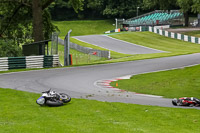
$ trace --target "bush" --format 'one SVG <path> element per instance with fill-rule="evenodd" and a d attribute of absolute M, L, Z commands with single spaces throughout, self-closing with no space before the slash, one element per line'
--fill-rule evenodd
<path fill-rule="evenodd" d="M 12 41 L 8 40 L 0 40 L 0 57 L 13 57 L 22 56 L 22 49 Z"/>

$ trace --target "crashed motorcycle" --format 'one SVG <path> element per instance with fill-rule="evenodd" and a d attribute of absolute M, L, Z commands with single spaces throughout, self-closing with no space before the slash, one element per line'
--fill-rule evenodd
<path fill-rule="evenodd" d="M 50 90 L 43 92 L 42 91 L 42 96 L 36 100 L 36 103 L 40 105 L 41 106 L 46 106 L 44 105 L 51 106 L 61 106 L 65 104 L 63 103 L 67 103 L 71 101 L 71 97 L 68 95 L 64 93 L 58 93 L 54 91 L 53 92 L 50 88 Z"/>
<path fill-rule="evenodd" d="M 175 106 L 189 106 L 190 107 L 197 106 L 195 107 L 200 106 L 200 99 L 193 97 L 184 97 L 180 98 L 177 98 L 179 99 L 175 98 L 172 100 L 172 104 Z"/>

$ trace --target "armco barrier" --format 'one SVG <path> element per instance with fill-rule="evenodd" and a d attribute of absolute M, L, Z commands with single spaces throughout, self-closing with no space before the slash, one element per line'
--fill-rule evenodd
<path fill-rule="evenodd" d="M 154 27 L 150 27 L 146 29 L 149 29 L 147 30 L 142 30 L 144 31 L 148 31 L 153 32 L 157 34 L 171 38 L 182 40 L 188 42 L 200 44 L 200 38 L 192 36 L 182 35 L 184 34 L 175 33 L 167 31 L 160 29 L 158 29 Z"/>
<path fill-rule="evenodd" d="M 79 51 L 86 54 L 90 54 L 96 52 L 97 53 L 96 56 L 101 57 L 108 58 L 109 60 L 110 56 L 110 51 L 100 50 L 90 48 L 81 46 L 77 44 L 73 43 L 70 42 L 70 48 L 75 49 L 78 51 Z M 59 38 L 58 41 L 60 44 L 64 45 L 64 40 L 63 40 Z"/>
<path fill-rule="evenodd" d="M 6 71 L 12 69 L 30 68 L 42 68 L 55 67 L 59 66 L 59 56 L 57 55 L 52 55 L 46 56 L 43 55 L 39 56 L 33 56 L 17 57 L 6 57 L 0 58 L 0 71 Z"/>

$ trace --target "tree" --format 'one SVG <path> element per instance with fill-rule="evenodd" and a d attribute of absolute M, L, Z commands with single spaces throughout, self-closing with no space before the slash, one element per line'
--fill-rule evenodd
<path fill-rule="evenodd" d="M 33 22 L 33 33 L 34 41 L 37 41 L 35 42 L 39 41 L 44 40 L 43 29 L 43 24 L 42 17 L 43 7 L 45 10 L 45 6 L 44 8 L 41 0 L 32 0 L 32 10 L 33 20 L 32 18 Z M 46 1 L 49 2 L 50 5 L 54 0 L 48 0 L 50 1 Z"/>
<path fill-rule="evenodd" d="M 71 1 L 67 0 L 55 0 L 57 1 L 53 3 L 48 7 L 48 11 L 49 10 L 51 14 L 53 19 L 55 20 L 59 20 L 60 21 L 72 19 L 76 18 L 79 12 L 83 10 L 83 6 L 85 5 L 85 0 L 83 4 L 83 1 L 78 1 L 73 4 L 77 4 L 76 5 L 72 5 L 73 3 Z"/>
<path fill-rule="evenodd" d="M 1 43 L 0 47 L 1 51 L 0 49 L 0 57 L 13 57 L 22 56 L 22 52 L 20 47 L 16 45 L 13 45 L 13 42 L 9 40 L 6 41 L 0 40 L 0 45 Z"/>
<path fill-rule="evenodd" d="M 176 0 L 143 0 L 143 8 L 147 8 L 150 9 L 154 8 L 155 9 L 167 10 L 174 9 L 172 8 L 176 7 Z"/>
<path fill-rule="evenodd" d="M 30 15 L 31 10 L 22 2 L 16 0 L 10 1 L 12 0 L 2 0 L 0 4 L 0 18 L 1 16 L 0 23 L 0 38 L 11 40 L 13 40 L 15 44 L 19 44 L 18 45 L 23 42 L 28 42 L 29 39 L 30 41 L 31 35 L 31 22 L 30 24 L 31 17 L 31 13 Z M 16 2 L 13 2 L 14 1 Z"/>
<path fill-rule="evenodd" d="M 189 25 L 189 13 L 191 10 L 191 6 L 193 5 L 193 1 L 191 0 L 177 0 L 177 3 L 181 9 L 182 13 L 183 12 L 185 20 L 185 26 L 188 27 Z"/>
<path fill-rule="evenodd" d="M 193 0 L 192 11 L 192 12 L 196 13 L 200 13 L 200 0 Z"/>
<path fill-rule="evenodd" d="M 136 16 L 137 9 L 138 5 L 140 8 L 142 5 L 142 0 L 110 0 L 86 0 L 88 1 L 87 6 L 87 8 L 93 9 L 92 10 L 97 12 L 108 18 L 114 18 L 118 17 L 123 18 L 129 18 L 135 16 Z"/>
<path fill-rule="evenodd" d="M 0 36 L 2 37 L 6 37 L 10 36 L 10 38 L 15 39 L 16 37 L 13 33 L 13 31 L 17 31 L 17 29 L 11 25 L 17 25 L 16 27 L 22 26 L 24 29 L 23 33 L 24 32 L 30 31 L 30 24 L 32 25 L 33 39 L 35 41 L 40 41 L 44 39 L 44 35 L 46 31 L 49 31 L 48 27 L 51 27 L 53 31 L 55 28 L 51 22 L 48 18 L 51 18 L 47 15 L 49 15 L 48 11 L 46 9 L 49 5 L 56 1 L 54 0 L 2 0 L 2 1 L 0 5 L 0 16 L 2 16 L 1 25 L 1 27 L 5 27 L 0 29 Z M 68 0 L 72 5 L 75 11 L 77 11 L 81 9 L 83 0 Z M 28 27 L 23 26 L 26 22 L 26 26 Z M 32 23 L 30 22 L 32 19 Z M 21 19 L 24 18 L 25 16 L 25 19 Z M 43 25 L 46 24 L 47 26 Z"/>
<path fill-rule="evenodd" d="M 153 8 L 157 7 L 159 9 L 169 10 L 170 9 L 173 7 L 179 8 L 182 11 L 184 15 L 185 21 L 185 26 L 189 26 L 189 12 L 198 13 L 200 13 L 200 0 L 144 0 L 144 8 Z"/>
<path fill-rule="evenodd" d="M 141 7 L 142 5 L 142 0 L 125 0 L 127 1 L 121 0 L 107 0 L 106 2 L 106 6 L 104 10 L 103 11 L 103 15 L 105 15 L 109 17 L 113 17 L 128 18 L 135 16 L 136 16 L 137 11 L 137 7 Z"/>

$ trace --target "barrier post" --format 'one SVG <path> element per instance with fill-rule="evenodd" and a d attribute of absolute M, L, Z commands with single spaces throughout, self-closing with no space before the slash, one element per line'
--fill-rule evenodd
<path fill-rule="evenodd" d="M 69 66 L 70 64 L 69 53 L 70 55 L 70 34 L 72 31 L 73 30 L 69 30 L 67 35 L 65 36 L 64 43 L 64 66 Z"/>

